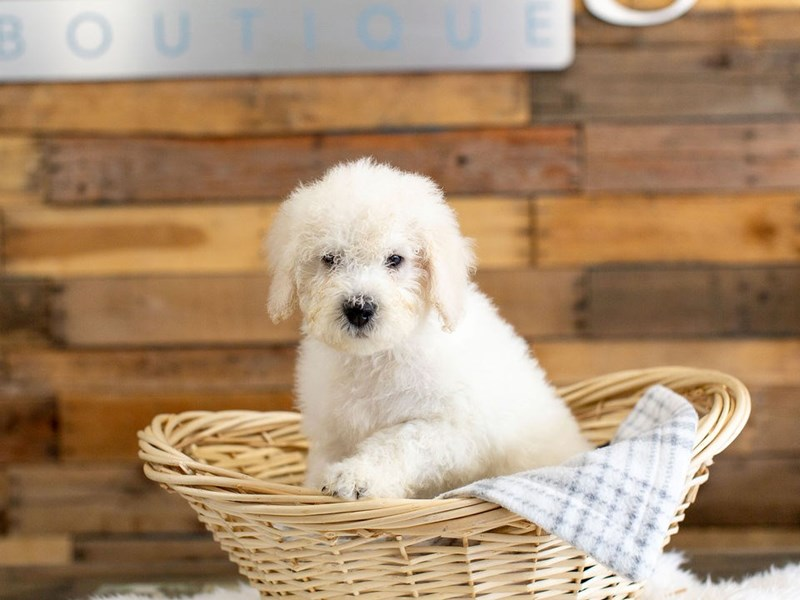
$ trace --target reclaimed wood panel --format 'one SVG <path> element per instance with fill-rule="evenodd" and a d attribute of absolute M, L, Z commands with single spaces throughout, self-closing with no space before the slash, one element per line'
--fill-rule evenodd
<path fill-rule="evenodd" d="M 0 538 L 0 567 L 69 565 L 72 561 L 73 553 L 73 543 L 71 537 L 64 535 L 41 535 L 37 536 L 16 536 Z"/>
<path fill-rule="evenodd" d="M 701 10 L 709 10 L 734 9 L 738 10 L 771 8 L 778 9 L 794 9 L 799 7 L 797 0 L 700 0 L 697 7 Z M 660 0 L 638 0 L 652 7 L 657 6 Z"/>
<path fill-rule="evenodd" d="M 533 111 L 537 119 L 543 121 L 625 119 L 655 119 L 701 117 L 705 121 L 733 116 L 800 115 L 800 89 L 796 84 L 796 46 L 782 45 L 775 47 L 733 47 L 694 43 L 677 46 L 648 45 L 643 47 L 593 46 L 578 48 L 574 66 L 567 70 L 536 78 L 536 93 L 533 98 Z"/>
<path fill-rule="evenodd" d="M 0 139 L 0 207 L 32 204 L 43 196 L 41 164 L 41 152 L 39 144 L 36 140 L 26 137 L 14 137 L 2 135 Z"/>
<path fill-rule="evenodd" d="M 527 270 L 478 271 L 476 280 L 481 290 L 490 297 L 498 309 L 502 317 L 511 323 L 520 335 L 537 339 L 569 336 L 574 335 L 579 325 L 579 308 L 584 301 L 585 291 L 582 287 L 583 273 L 579 270 L 556 269 L 550 270 Z"/>
<path fill-rule="evenodd" d="M 6 271 L 11 274 L 65 277 L 155 273 L 233 273 L 259 271 L 266 273 L 266 263 L 262 250 L 263 238 L 273 219 L 278 204 L 270 202 L 225 205 L 88 208 L 71 211 L 55 209 L 17 209 L 6 212 L 5 247 Z M 523 198 L 486 196 L 467 199 L 454 199 L 451 204 L 458 214 L 463 234 L 476 240 L 479 263 L 485 267 L 516 267 L 530 265 L 530 237 L 532 228 L 528 201 Z"/>
<path fill-rule="evenodd" d="M 800 194 L 775 195 L 735 194 L 700 196 L 696 195 L 614 196 L 605 194 L 588 197 L 541 197 L 534 202 L 537 230 L 535 254 L 538 266 L 559 267 L 610 262 L 662 261 L 710 261 L 723 263 L 794 262 L 800 260 Z"/>
<path fill-rule="evenodd" d="M 277 325 L 272 323 L 265 310 L 268 287 L 267 276 L 229 276 L 206 278 L 175 276 L 169 277 L 92 279 L 73 280 L 66 285 L 58 301 L 58 312 L 63 316 L 58 326 L 58 337 L 70 345 L 78 346 L 97 345 L 115 345 L 130 346 L 195 344 L 284 343 L 298 340 L 299 315 Z"/>
<path fill-rule="evenodd" d="M 8 508 L 10 503 L 10 496 L 8 476 L 7 470 L 4 468 L 0 470 L 0 536 L 4 536 L 8 534 L 7 521 Z"/>
<path fill-rule="evenodd" d="M 792 267 L 765 270 L 755 269 L 741 269 L 729 271 L 719 278 L 720 296 L 725 300 L 721 304 L 723 324 L 722 330 L 747 335 L 800 335 L 800 269 Z"/>
<path fill-rule="evenodd" d="M 709 550 L 741 547 L 753 550 L 788 551 L 800 551 L 800 527 L 785 528 L 765 527 L 746 527 L 736 528 L 714 527 L 681 527 L 679 536 L 675 536 L 672 541 L 673 547 L 689 550 Z"/>
<path fill-rule="evenodd" d="M 715 11 L 727 9 L 745 10 L 762 9 L 794 9 L 799 7 L 798 0 L 699 0 L 697 4 L 691 11 Z M 663 0 L 626 0 L 623 4 L 642 10 L 647 10 L 661 8 L 667 3 Z M 582 0 L 574 0 L 575 8 L 577 12 L 587 12 Z"/>
<path fill-rule="evenodd" d="M 70 534 L 91 533 L 118 534 L 134 534 L 179 531 L 201 531 L 202 527 L 188 504 L 175 494 L 169 494 L 145 477 L 138 461 L 126 463 L 93 463 L 16 465 L 9 468 L 10 505 L 8 510 L 9 532 L 14 535 Z"/>
<path fill-rule="evenodd" d="M 264 263 L 261 251 L 262 240 L 277 208 L 272 202 L 231 206 L 114 208 L 67 211 L 43 208 L 11 210 L 6 213 L 5 238 L 6 271 L 10 273 L 60 276 L 160 272 L 223 272 L 264 269 Z"/>
<path fill-rule="evenodd" d="M 77 537 L 74 542 L 78 562 L 88 565 L 110 564 L 120 566 L 132 563 L 155 564 L 184 564 L 188 567 L 192 563 L 212 563 L 228 561 L 227 555 L 213 539 L 210 534 L 176 533 L 166 533 L 156 537 L 138 536 L 110 537 L 91 535 Z M 236 567 L 231 563 L 230 575 L 237 574 Z M 215 569 L 216 573 L 225 569 Z"/>
<path fill-rule="evenodd" d="M 788 10 L 777 7 L 750 5 L 751 10 L 737 10 L 732 7 L 721 7 L 712 11 L 700 10 L 702 3 L 679 19 L 656 27 L 620 27 L 608 24 L 585 13 L 576 13 L 576 45 L 579 50 L 586 46 L 621 46 L 633 48 L 654 45 L 684 44 L 717 45 L 728 47 L 746 47 L 755 48 L 767 44 L 786 44 L 792 46 L 796 45 L 796 28 L 800 23 L 800 17 L 795 6 Z M 551 74 L 536 74 L 537 79 Z"/>
<path fill-rule="evenodd" d="M 689 551 L 687 555 L 688 563 L 683 567 L 689 570 L 701 580 L 709 577 L 716 581 L 725 580 L 741 580 L 745 577 L 755 575 L 773 568 L 779 569 L 794 563 L 800 562 L 800 552 L 795 550 L 759 551 L 750 551 L 733 547 L 727 547 L 712 551 Z"/>
<path fill-rule="evenodd" d="M 43 133 L 79 133 L 124 135 L 243 136 L 364 129 L 376 130 L 411 127 L 520 126 L 529 120 L 529 87 L 525 73 L 437 73 L 432 74 L 335 76 L 116 82 L 69 84 L 6 84 L 0 87 L 0 126 L 3 130 Z"/>
<path fill-rule="evenodd" d="M 165 389 L 155 393 L 135 395 L 121 391 L 106 393 L 64 393 L 58 398 L 59 424 L 59 456 L 65 460 L 136 460 L 138 451 L 137 432 L 145 428 L 158 413 L 176 413 L 193 410 L 256 410 L 261 411 L 292 410 L 293 398 L 289 391 L 279 392 L 199 394 L 195 393 L 175 393 Z"/>
<path fill-rule="evenodd" d="M 44 279 L 7 277 L 0 275 L 0 348 L 16 344 L 48 341 L 51 329 L 50 315 L 51 301 L 55 288 L 52 283 Z"/>
<path fill-rule="evenodd" d="M 715 459 L 715 464 L 710 470 L 710 479 L 700 489 L 696 503 L 687 513 L 686 526 L 699 525 L 738 526 L 797 526 L 797 516 L 800 511 L 800 471 L 797 467 L 798 457 L 745 458 L 723 454 Z"/>
<path fill-rule="evenodd" d="M 712 266 L 663 266 L 659 268 L 645 268 L 634 266 L 590 268 L 585 275 L 587 292 L 582 316 L 583 334 L 593 337 L 684 337 L 749 335 L 756 336 L 800 336 L 800 266 L 776 266 L 769 268 L 723 268 Z"/>
<path fill-rule="evenodd" d="M 69 598 L 87 598 L 99 595 L 114 595 L 135 593 L 179 597 L 207 591 L 210 587 L 228 582 L 234 591 L 241 580 L 237 575 L 236 566 L 229 561 L 226 554 L 221 553 L 220 558 L 180 559 L 155 563 L 142 560 L 126 562 L 124 555 L 109 557 L 106 562 L 87 563 L 77 562 L 67 565 L 14 567 L 0 568 L 0 581 L 8 582 L 4 589 L 4 600 L 51 600 Z M 158 572 L 158 580 L 162 584 L 154 584 L 154 570 Z"/>
<path fill-rule="evenodd" d="M 552 380 L 558 383 L 576 382 L 591 377 L 623 370 L 677 365 L 720 370 L 741 379 L 747 386 L 800 386 L 800 340 L 747 339 L 743 340 L 719 338 L 702 340 L 688 339 L 596 340 L 592 341 L 574 340 L 534 342 L 533 349 L 539 361 Z"/>
<path fill-rule="evenodd" d="M 45 461 L 55 459 L 57 450 L 56 411 L 56 399 L 40 385 L 36 388 L 31 388 L 11 382 L 4 382 L 0 378 L 0 455 L 0 465 L 24 461 Z"/>
<path fill-rule="evenodd" d="M 586 334 L 593 337 L 656 336 L 700 336 L 720 333 L 721 328 L 718 319 L 720 299 L 713 274 L 699 270 L 598 269 L 589 271 L 586 284 L 589 291 L 587 295 L 584 320 Z"/>
<path fill-rule="evenodd" d="M 800 121 L 792 119 L 778 122 L 757 122 L 726 124 L 589 124 L 586 128 L 586 189 L 591 192 L 617 191 L 682 192 L 725 190 L 729 191 L 772 190 L 792 191 L 800 187 Z"/>
<path fill-rule="evenodd" d="M 744 430 L 726 453 L 734 455 L 763 457 L 772 455 L 793 456 L 800 460 L 800 437 L 797 430 L 797 423 L 800 423 L 800 388 L 785 386 L 764 387 L 755 386 L 750 389 L 753 405 L 752 413 Z"/>
<path fill-rule="evenodd" d="M 49 200 L 57 204 L 108 202 L 116 203 L 247 199 L 284 196 L 300 181 L 318 178 L 325 168 L 345 160 L 369 156 L 407 170 L 424 173 L 432 177 L 450 194 L 529 193 L 535 191 L 576 189 L 578 176 L 577 131 L 574 126 L 543 126 L 531 128 L 334 136 L 308 136 L 215 140 L 67 138 L 48 140 L 44 146 L 47 165 Z"/>
<path fill-rule="evenodd" d="M 265 346 L 261 347 L 168 348 L 164 349 L 145 348 L 120 350 L 52 349 L 19 348 L 8 352 L 5 358 L 5 370 L 12 381 L 35 382 L 56 394 L 95 393 L 121 393 L 151 395 L 167 390 L 174 393 L 220 394 L 257 393 L 287 390 L 292 384 L 296 349 L 292 346 Z"/>
<path fill-rule="evenodd" d="M 530 204 L 527 198 L 480 196 L 467 199 L 455 197 L 448 201 L 456 213 L 462 234 L 474 241 L 479 269 L 510 269 L 530 266 L 532 261 L 530 239 L 534 233 Z"/>

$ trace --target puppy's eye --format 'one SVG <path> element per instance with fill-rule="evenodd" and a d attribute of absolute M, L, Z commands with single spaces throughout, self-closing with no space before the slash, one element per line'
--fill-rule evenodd
<path fill-rule="evenodd" d="M 323 255 L 321 259 L 322 263 L 328 267 L 332 268 L 340 264 L 342 258 L 338 255 L 333 253 L 328 253 Z"/>
<path fill-rule="evenodd" d="M 394 254 L 388 257 L 385 264 L 389 268 L 393 269 L 397 269 L 404 261 L 404 257 Z"/>

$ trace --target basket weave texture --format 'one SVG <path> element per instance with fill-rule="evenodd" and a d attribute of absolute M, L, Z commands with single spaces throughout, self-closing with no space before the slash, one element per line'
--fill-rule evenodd
<path fill-rule="evenodd" d="M 159 415 L 140 435 L 140 454 L 148 477 L 184 497 L 262 597 L 284 596 L 317 599 L 349 598 L 382 599 L 419 598 L 573 598 L 585 600 L 637 598 L 642 583 L 625 580 L 562 540 L 499 506 L 477 499 L 418 500 L 400 499 L 368 499 L 355 502 L 342 501 L 302 487 L 307 442 L 301 434 L 299 414 L 286 412 L 221 411 Z M 682 504 L 678 507 L 665 543 L 675 534 L 700 485 L 707 480 L 711 459 L 731 443 L 745 424 L 751 407 L 748 391 L 738 380 L 720 372 L 674 367 L 621 372 L 588 380 L 559 390 L 581 423 L 584 434 L 598 446 L 608 441 L 646 388 L 658 382 L 686 396 L 698 410 L 700 420 Z"/>

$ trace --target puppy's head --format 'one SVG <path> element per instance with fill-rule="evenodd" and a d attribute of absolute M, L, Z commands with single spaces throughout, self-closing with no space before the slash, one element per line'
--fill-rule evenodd
<path fill-rule="evenodd" d="M 460 318 L 474 260 L 470 242 L 461 236 L 454 213 L 447 205 L 441 191 L 430 179 L 364 159 L 332 168 L 319 180 L 294 190 L 280 208 L 265 243 L 272 277 L 268 303 L 269 316 L 276 322 L 288 317 L 298 304 L 303 315 L 305 332 L 340 350 L 357 354 L 368 354 L 389 349 L 410 335 L 433 309 L 438 312 L 443 328 L 452 331 Z"/>

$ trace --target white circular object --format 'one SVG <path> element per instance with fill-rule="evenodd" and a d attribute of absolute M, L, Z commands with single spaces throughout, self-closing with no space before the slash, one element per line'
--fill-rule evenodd
<path fill-rule="evenodd" d="M 653 10 L 639 10 L 622 5 L 616 0 L 584 0 L 586 7 L 594 16 L 614 25 L 639 27 L 663 24 L 681 17 L 695 5 L 697 0 L 676 0 L 668 6 Z"/>

